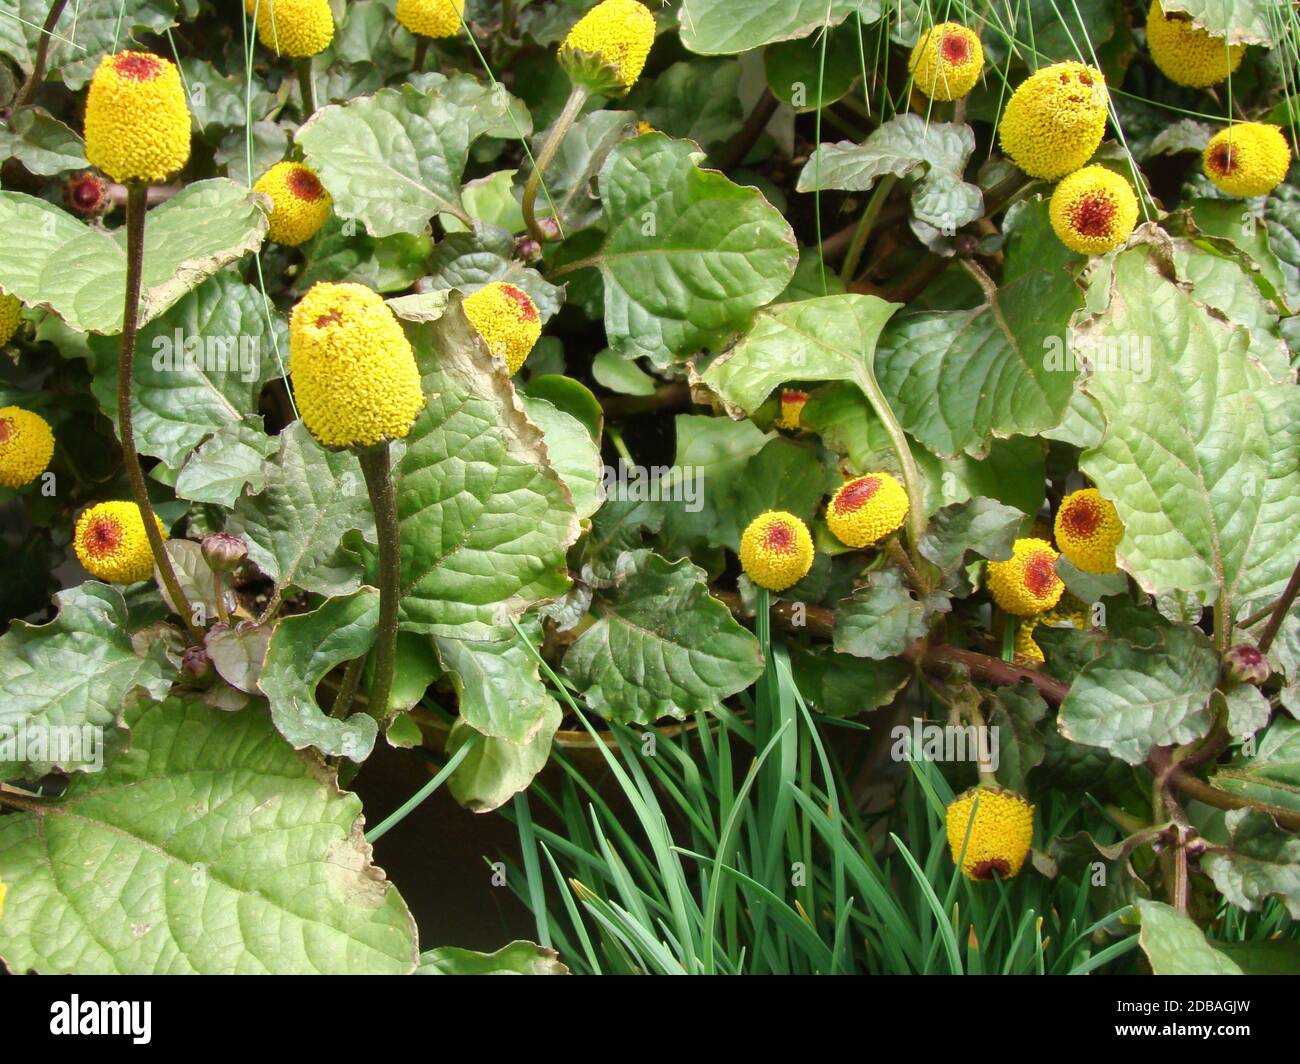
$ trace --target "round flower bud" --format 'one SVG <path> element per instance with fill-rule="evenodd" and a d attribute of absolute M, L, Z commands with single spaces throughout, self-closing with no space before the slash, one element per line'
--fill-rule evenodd
<path fill-rule="evenodd" d="M 456 36 L 461 29 L 464 0 L 398 0 L 396 8 L 397 22 L 414 34 L 430 38 L 444 38 Z"/>
<path fill-rule="evenodd" d="M 66 179 L 63 189 L 63 199 L 65 204 L 72 213 L 84 218 L 93 218 L 100 217 L 108 211 L 112 202 L 107 183 L 97 173 L 87 170 Z"/>
<path fill-rule="evenodd" d="M 314 236 L 328 219 L 332 200 L 313 170 L 301 163 L 285 161 L 272 166 L 254 185 L 254 191 L 267 195 L 272 200 L 268 236 L 270 240 L 288 246 L 297 246 Z"/>
<path fill-rule="evenodd" d="M 0 407 L 0 487 L 21 488 L 32 482 L 45 471 L 53 455 L 54 439 L 50 426 L 41 416 L 16 406 Z"/>
<path fill-rule="evenodd" d="M 1097 489 L 1089 488 L 1073 492 L 1062 500 L 1055 519 L 1054 532 L 1057 544 L 1063 554 L 1081 571 L 1094 574 L 1113 573 L 1117 571 L 1116 548 L 1123 534 L 1124 529 L 1113 503 L 1102 497 Z"/>
<path fill-rule="evenodd" d="M 577 22 L 561 44 L 558 55 L 559 61 L 573 81 L 596 93 L 607 95 L 624 95 L 640 77 L 655 37 L 655 20 L 649 9 L 637 0 L 602 0 Z"/>
<path fill-rule="evenodd" d="M 96 578 L 113 583 L 129 583 L 148 579 L 153 571 L 154 562 L 139 508 L 134 501 L 114 501 L 96 504 L 83 511 L 76 523 L 74 537 L 74 550 L 81 564 Z M 154 514 L 154 519 L 163 538 L 168 538 L 166 530 Z"/>
<path fill-rule="evenodd" d="M 206 686 L 215 676 L 212 660 L 203 646 L 194 645 L 186 648 L 182 655 L 182 671 L 189 682 L 198 686 Z"/>
<path fill-rule="evenodd" d="M 1102 254 L 1122 244 L 1132 232 L 1138 218 L 1138 203 L 1131 184 L 1117 173 L 1099 165 L 1089 165 L 1063 178 L 1051 197 L 1049 212 L 1051 224 L 1059 239 L 1071 250 L 1084 254 Z"/>
<path fill-rule="evenodd" d="M 909 502 L 905 488 L 891 475 L 882 471 L 857 477 L 845 482 L 834 494 L 827 507 L 826 518 L 829 529 L 846 546 L 857 548 L 871 546 L 901 526 L 908 512 Z"/>
<path fill-rule="evenodd" d="M 916 87 L 927 96 L 938 101 L 952 101 L 966 96 L 976 84 L 982 70 L 984 55 L 978 35 L 960 23 L 944 22 L 934 26 L 922 34 L 910 56 L 909 65 Z"/>
<path fill-rule="evenodd" d="M 1030 176 L 1050 180 L 1056 180 L 1082 167 L 1101 143 L 1105 131 L 1108 98 L 1104 75 L 1094 68 L 1078 62 L 1068 61 L 1046 67 L 1031 75 L 1016 89 L 1006 107 L 999 129 L 1002 148 L 1017 166 Z"/>
<path fill-rule="evenodd" d="M 1251 197 L 1267 194 L 1285 179 L 1291 160 L 1290 148 L 1279 126 L 1252 122 L 1234 124 L 1217 133 L 1204 149 L 1203 162 L 1205 173 L 1218 188 L 1232 196 Z"/>
<path fill-rule="evenodd" d="M 1006 880 L 1018 874 L 1030 852 L 1032 841 L 1034 808 L 1026 799 L 1012 791 L 994 787 L 975 787 L 961 794 L 947 808 L 946 831 L 953 862 L 960 861 L 963 874 L 975 881 L 991 879 L 995 874 Z"/>
<path fill-rule="evenodd" d="M 1264 655 L 1255 647 L 1244 644 L 1239 644 L 1227 649 L 1224 658 L 1224 662 L 1228 676 L 1239 683 L 1258 685 L 1266 681 L 1271 674 L 1271 669 Z"/>
<path fill-rule="evenodd" d="M 1224 80 L 1240 66 L 1246 50 L 1245 44 L 1229 45 L 1224 38 L 1212 35 L 1207 30 L 1194 26 L 1189 16 L 1177 12 L 1169 16 L 1164 13 L 1159 0 L 1153 0 L 1148 11 L 1146 28 L 1147 42 L 1153 60 L 1162 73 L 1177 84 L 1194 88 L 1208 87 Z"/>
<path fill-rule="evenodd" d="M 153 54 L 127 51 L 103 57 L 92 78 L 87 98 L 85 121 L 85 157 L 113 181 L 159 183 L 183 168 L 190 155 L 191 119 L 179 71 L 171 61 Z"/>
<path fill-rule="evenodd" d="M 796 389 L 783 389 L 780 396 L 780 412 L 774 423 L 780 428 L 789 431 L 797 431 L 801 426 L 801 419 L 802 411 L 809 397 L 809 393 Z"/>
<path fill-rule="evenodd" d="M 210 569 L 215 572 L 226 573 L 234 571 L 246 559 L 248 551 L 246 543 L 241 537 L 219 532 L 206 535 L 201 541 L 202 554 Z"/>
<path fill-rule="evenodd" d="M 0 293 L 0 347 L 8 343 L 13 337 L 22 323 L 22 302 L 14 296 Z"/>
<path fill-rule="evenodd" d="M 405 437 L 424 405 L 420 376 L 410 344 L 399 322 L 378 294 L 361 284 L 320 282 L 313 286 L 293 309 L 290 320 L 290 375 L 299 410 L 308 430 L 324 447 L 370 447 L 385 440 Z"/>
<path fill-rule="evenodd" d="M 306 58 L 321 53 L 331 42 L 334 35 L 334 23 L 328 0 L 260 0 L 257 10 L 257 22 L 259 37 L 263 45 L 280 55 L 295 58 Z"/>
<path fill-rule="evenodd" d="M 1007 613 L 1022 617 L 1032 617 L 1052 608 L 1058 603 L 1064 591 L 1064 584 L 1056 573 L 1055 563 L 1059 555 L 1046 541 L 1036 538 L 1022 538 L 1015 541 L 1012 558 L 1004 561 L 990 561 L 987 566 L 987 586 L 996 604 Z"/>
<path fill-rule="evenodd" d="M 1014 657 L 1015 663 L 1025 666 L 1031 667 L 1038 664 L 1042 664 L 1045 660 L 1044 654 L 1034 638 L 1034 632 L 1037 626 L 1037 620 L 1028 620 L 1019 625 L 1015 633 L 1014 646 Z"/>
<path fill-rule="evenodd" d="M 773 591 L 782 591 L 798 582 L 809 572 L 814 558 L 814 548 L 808 527 L 797 517 L 784 511 L 768 511 L 753 520 L 741 536 L 739 556 L 743 570 L 755 584 Z"/>
<path fill-rule="evenodd" d="M 527 293 L 513 284 L 498 281 L 489 283 L 464 299 L 463 309 L 468 319 L 486 343 L 491 353 L 502 358 L 512 376 L 520 369 L 541 335 L 541 323 L 539 311 Z"/>

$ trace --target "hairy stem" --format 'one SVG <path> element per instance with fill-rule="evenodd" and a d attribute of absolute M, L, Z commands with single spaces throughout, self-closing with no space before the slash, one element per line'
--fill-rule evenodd
<path fill-rule="evenodd" d="M 589 97 L 589 90 L 576 85 L 572 89 L 563 110 L 552 127 L 551 132 L 541 151 L 537 157 L 523 194 L 522 211 L 529 234 L 540 244 L 544 244 L 548 238 L 539 225 L 535 212 L 537 195 L 546 171 Z"/>
<path fill-rule="evenodd" d="M 312 69 L 312 57 L 304 57 L 296 60 L 296 67 L 302 100 L 303 111 L 302 116 L 303 124 L 317 111 L 317 98 Z"/>
<path fill-rule="evenodd" d="M 1259 638 L 1258 648 L 1261 653 L 1267 653 L 1278 633 L 1285 617 L 1300 591 L 1300 563 L 1298 563 L 1291 576 L 1282 595 L 1273 606 L 1268 621 Z"/>
<path fill-rule="evenodd" d="M 331 707 L 330 715 L 335 718 L 344 719 L 348 716 L 359 685 L 360 676 L 366 658 L 364 654 L 348 663 L 341 678 L 338 690 Z"/>
<path fill-rule="evenodd" d="M 67 0 L 54 0 L 42 28 L 38 41 L 32 72 L 14 101 L 13 110 L 17 110 L 30 104 L 35 97 L 44 78 L 48 57 L 50 43 L 56 26 L 66 6 Z"/>
<path fill-rule="evenodd" d="M 368 712 L 382 723 L 386 720 L 395 664 L 398 617 L 400 570 L 399 541 L 395 493 L 390 473 L 390 450 L 388 442 L 358 452 L 375 518 L 379 543 L 377 580 L 380 592 L 380 608 L 375 647 L 374 676 L 368 698 Z"/>
<path fill-rule="evenodd" d="M 1250 809 L 1269 814 L 1282 827 L 1293 831 L 1300 830 L 1300 811 L 1259 802 L 1219 790 L 1202 780 L 1185 772 L 1179 767 L 1175 767 L 1168 773 L 1168 782 L 1187 796 L 1203 803 L 1222 810 Z"/>

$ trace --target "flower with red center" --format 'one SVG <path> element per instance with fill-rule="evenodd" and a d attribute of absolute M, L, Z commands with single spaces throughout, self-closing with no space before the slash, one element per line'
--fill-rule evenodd
<path fill-rule="evenodd" d="M 46 470 L 53 454 L 54 438 L 49 424 L 39 415 L 16 406 L 0 407 L 0 486 L 17 489 L 26 486 Z"/>
<path fill-rule="evenodd" d="M 984 56 L 979 37 L 968 28 L 958 23 L 944 22 L 934 26 L 921 35 L 910 56 L 909 65 L 916 87 L 930 98 L 941 101 L 949 101 L 965 97 L 976 84 L 982 70 Z"/>
<path fill-rule="evenodd" d="M 987 586 L 996 604 L 1006 612 L 1017 616 L 1028 617 L 1040 614 L 1056 605 L 1064 592 L 1064 584 L 1056 573 L 1055 564 L 1059 555 L 1045 540 L 1030 537 L 1016 540 L 1011 558 L 1004 561 L 990 561 L 987 566 Z"/>
<path fill-rule="evenodd" d="M 801 417 L 802 411 L 809 397 L 809 393 L 798 389 L 783 389 L 779 400 L 780 412 L 774 423 L 780 428 L 789 431 L 797 431 L 801 426 Z"/>
<path fill-rule="evenodd" d="M 999 129 L 999 137 L 1003 149 L 1016 165 L 1028 175 L 1049 180 L 1056 180 L 1081 168 L 1098 148 L 1104 135 L 1108 109 L 1108 97 L 1104 76 L 1098 69 L 1073 61 L 1067 61 L 1040 69 L 1017 87 L 1006 107 Z"/>
<path fill-rule="evenodd" d="M 1219 189 L 1233 196 L 1252 197 L 1268 194 L 1285 179 L 1291 160 L 1290 147 L 1278 126 L 1254 122 L 1246 122 L 1233 125 L 1217 133 L 1209 142 L 1203 153 L 1204 171 Z"/>
<path fill-rule="evenodd" d="M 86 218 L 98 217 L 106 213 L 111 205 L 111 198 L 107 184 L 98 174 L 88 170 L 69 177 L 64 185 L 63 192 L 64 203 L 73 213 Z"/>
<path fill-rule="evenodd" d="M 1085 254 L 1104 254 L 1127 240 L 1137 222 L 1138 212 L 1137 200 L 1130 183 L 1118 174 L 1102 166 L 1089 165 L 1067 176 L 1058 184 L 1051 198 L 1049 213 L 1051 224 L 1059 239 L 1072 250 Z"/>
<path fill-rule="evenodd" d="M 85 147 L 87 160 L 117 182 L 161 182 L 183 167 L 190 155 L 191 119 L 179 71 L 169 60 L 153 54 L 127 51 L 104 57 L 96 69 L 88 92 L 85 117 Z"/>
<path fill-rule="evenodd" d="M 1063 554 L 1079 569 L 1087 573 L 1100 574 L 1117 572 L 1116 548 L 1125 531 L 1113 503 L 1102 497 L 1097 489 L 1089 488 L 1073 492 L 1063 499 L 1056 516 L 1054 530 L 1057 544 Z"/>
<path fill-rule="evenodd" d="M 1266 681 L 1271 674 L 1271 668 L 1264 654 L 1255 647 L 1247 644 L 1238 644 L 1228 649 L 1224 656 L 1224 662 L 1229 677 L 1239 683 L 1260 684 Z"/>
<path fill-rule="evenodd" d="M 794 515 L 783 511 L 768 511 L 755 518 L 747 527 L 741 537 L 739 555 L 743 570 L 756 585 L 772 591 L 783 591 L 801 580 L 810 570 L 815 553 L 810 533 L 804 522 Z"/>
<path fill-rule="evenodd" d="M 93 505 L 82 513 L 77 521 L 74 536 L 74 550 L 81 564 L 96 578 L 113 583 L 128 583 L 148 579 L 153 571 L 153 559 L 139 508 L 135 502 L 113 501 Z M 155 515 L 159 533 L 166 539 L 167 532 Z"/>
<path fill-rule="evenodd" d="M 498 281 L 489 283 L 464 299 L 463 309 L 468 319 L 486 343 L 491 353 L 502 358 L 511 376 L 520 369 L 541 335 L 541 321 L 538 309 L 527 293 L 513 284 Z"/>
<path fill-rule="evenodd" d="M 1153 61 L 1170 80 L 1187 87 L 1204 88 L 1221 82 L 1239 67 L 1246 52 L 1245 44 L 1228 44 L 1225 38 L 1212 35 L 1207 30 L 1195 26 L 1189 16 L 1180 12 L 1166 15 L 1158 0 L 1153 0 L 1148 11 L 1146 28 L 1147 42 Z"/>
<path fill-rule="evenodd" d="M 946 832 L 953 861 L 959 863 L 967 878 L 978 881 L 991 879 L 995 874 L 1003 879 L 1015 877 L 1023 866 L 1032 846 L 1034 807 L 1018 793 L 996 787 L 977 787 L 960 794 L 946 809 Z"/>
<path fill-rule="evenodd" d="M 288 246 L 297 246 L 314 236 L 329 217 L 332 199 L 313 170 L 301 163 L 287 161 L 276 164 L 261 177 L 254 186 L 254 191 L 267 195 L 272 203 L 268 236 L 270 240 Z"/>
<path fill-rule="evenodd" d="M 857 548 L 871 546 L 901 526 L 908 512 L 909 502 L 905 488 L 891 475 L 884 472 L 873 472 L 846 481 L 834 494 L 827 507 L 826 518 L 829 529 L 846 546 Z"/>

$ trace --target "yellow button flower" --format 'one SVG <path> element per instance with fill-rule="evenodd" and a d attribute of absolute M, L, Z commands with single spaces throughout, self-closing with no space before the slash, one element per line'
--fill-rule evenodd
<path fill-rule="evenodd" d="M 1246 52 L 1246 46 L 1242 44 L 1229 45 L 1225 38 L 1214 36 L 1204 29 L 1194 26 L 1189 16 L 1177 12 L 1167 17 L 1158 0 L 1153 0 L 1148 11 L 1146 28 L 1147 40 L 1152 59 L 1166 77 L 1178 84 L 1194 88 L 1208 87 L 1224 80 L 1239 67 Z"/>
<path fill-rule="evenodd" d="M 1097 489 L 1089 488 L 1073 492 L 1063 499 L 1056 516 L 1054 530 L 1057 544 L 1063 554 L 1079 569 L 1089 574 L 1116 573 L 1116 548 L 1123 534 L 1124 528 L 1113 503 L 1102 497 Z"/>
<path fill-rule="evenodd" d="M 8 343 L 17 331 L 22 321 L 22 302 L 15 297 L 5 294 L 0 294 L 0 347 Z"/>
<path fill-rule="evenodd" d="M 97 579 L 113 583 L 129 583 L 148 579 L 152 575 L 154 562 L 138 506 L 134 501 L 113 501 L 96 504 L 81 513 L 75 526 L 74 549 L 82 565 Z M 164 540 L 168 538 L 167 532 L 155 514 L 154 519 Z"/>
<path fill-rule="evenodd" d="M 1028 175 L 1048 180 L 1056 180 L 1082 167 L 1098 148 L 1105 133 L 1108 99 L 1104 75 L 1095 68 L 1073 61 L 1046 66 L 1022 82 L 1008 103 L 999 128 L 1001 147 L 1017 166 Z"/>
<path fill-rule="evenodd" d="M 295 58 L 306 58 L 321 53 L 331 42 L 334 35 L 334 23 L 328 0 L 260 0 L 257 10 L 257 22 L 259 37 L 263 45 L 280 55 Z"/>
<path fill-rule="evenodd" d="M 178 69 L 168 60 L 149 53 L 127 51 L 103 57 L 93 75 L 88 93 L 85 120 L 85 144 L 87 160 L 115 181 L 157 183 L 165 180 L 183 167 L 190 156 L 191 119 Z"/>
<path fill-rule="evenodd" d="M 361 284 L 318 282 L 294 307 L 290 320 L 290 375 L 299 410 L 308 429 L 318 442 L 331 448 L 368 447 L 389 439 L 406 437 L 425 401 L 412 347 L 393 313 L 377 293 Z"/>
<path fill-rule="evenodd" d="M 30 483 L 46 470 L 53 454 L 54 438 L 49 424 L 39 415 L 15 406 L 0 407 L 0 485 L 10 488 L 21 488 Z"/>
<path fill-rule="evenodd" d="M 1014 647 L 1014 659 L 1015 663 L 1030 667 L 1045 662 L 1045 656 L 1034 638 L 1034 632 L 1037 626 L 1037 620 L 1027 620 L 1018 626 L 1015 634 Z"/>
<path fill-rule="evenodd" d="M 1232 196 L 1251 197 L 1267 194 L 1285 179 L 1291 160 L 1291 150 L 1279 126 L 1253 122 L 1234 124 L 1212 137 L 1203 154 L 1204 171 L 1218 188 Z"/>
<path fill-rule="evenodd" d="M 876 471 L 847 481 L 835 492 L 827 507 L 826 518 L 829 529 L 846 547 L 861 548 L 872 545 L 901 526 L 908 512 L 909 502 L 905 489 L 891 474 Z"/>
<path fill-rule="evenodd" d="M 1016 877 L 1023 866 L 1032 846 L 1034 806 L 1016 792 L 994 787 L 976 787 L 961 794 L 947 807 L 946 830 L 953 862 L 960 861 L 962 872 L 971 880 L 989 880 L 995 875 L 1005 879 Z"/>
<path fill-rule="evenodd" d="M 272 201 L 268 236 L 271 241 L 290 246 L 296 246 L 311 238 L 320 230 L 329 216 L 332 200 L 313 170 L 301 163 L 293 162 L 281 162 L 272 167 L 254 184 L 254 190 L 267 195 Z"/>
<path fill-rule="evenodd" d="M 397 21 L 411 33 L 430 38 L 444 38 L 456 36 L 461 30 L 464 0 L 398 0 L 396 11 Z"/>
<path fill-rule="evenodd" d="M 574 81 L 602 94 L 624 95 L 640 77 L 655 37 L 655 20 L 649 9 L 637 0 L 602 0 L 574 25 L 560 47 L 558 59 Z"/>
<path fill-rule="evenodd" d="M 984 61 L 982 46 L 976 33 L 959 23 L 945 22 L 934 26 L 921 35 L 910 56 L 909 65 L 916 87 L 927 96 L 940 101 L 952 101 L 966 96 L 978 81 Z"/>
<path fill-rule="evenodd" d="M 801 426 L 801 419 L 802 411 L 809 397 L 806 391 L 795 389 L 783 389 L 780 398 L 780 412 L 775 422 L 778 427 L 790 431 L 797 431 Z"/>
<path fill-rule="evenodd" d="M 987 586 L 996 604 L 1008 613 L 1022 617 L 1035 616 L 1055 606 L 1064 592 L 1064 584 L 1056 573 L 1055 563 L 1059 555 L 1045 540 L 1030 537 L 1016 540 L 1011 558 L 1004 561 L 990 561 L 987 566 Z"/>
<path fill-rule="evenodd" d="M 743 570 L 755 584 L 773 591 L 783 591 L 801 580 L 810 570 L 815 555 L 809 528 L 797 517 L 784 511 L 768 511 L 753 520 L 743 532 L 740 543 L 739 556 Z"/>
<path fill-rule="evenodd" d="M 1099 165 L 1089 165 L 1061 179 L 1051 198 L 1049 212 L 1052 226 L 1059 239 L 1071 250 L 1085 254 L 1102 254 L 1122 244 L 1132 232 L 1138 218 L 1138 203 L 1130 183 L 1117 173 Z"/>
<path fill-rule="evenodd" d="M 505 282 L 491 282 L 464 299 L 463 309 L 468 319 L 484 340 L 492 354 L 502 358 L 512 376 L 520 369 L 541 335 L 541 320 L 537 307 L 526 293 L 516 286 Z"/>

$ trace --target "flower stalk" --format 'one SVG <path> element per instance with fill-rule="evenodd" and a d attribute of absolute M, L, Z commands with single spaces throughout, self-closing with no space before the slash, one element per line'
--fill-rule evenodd
<path fill-rule="evenodd" d="M 574 122 L 581 112 L 590 95 L 589 90 L 582 85 L 574 84 L 563 110 L 553 126 L 551 132 L 535 162 L 533 170 L 525 187 L 522 203 L 523 216 L 529 233 L 539 244 L 544 244 L 549 238 L 548 234 L 541 228 L 536 217 L 536 198 L 546 170 L 553 160 Z"/>
<path fill-rule="evenodd" d="M 357 452 L 375 517 L 378 536 L 377 582 L 380 590 L 380 608 L 374 655 L 374 675 L 368 698 L 368 712 L 382 724 L 389 716 L 389 700 L 395 666 L 400 586 L 400 553 L 396 501 L 390 466 L 390 444 L 386 441 Z"/>

